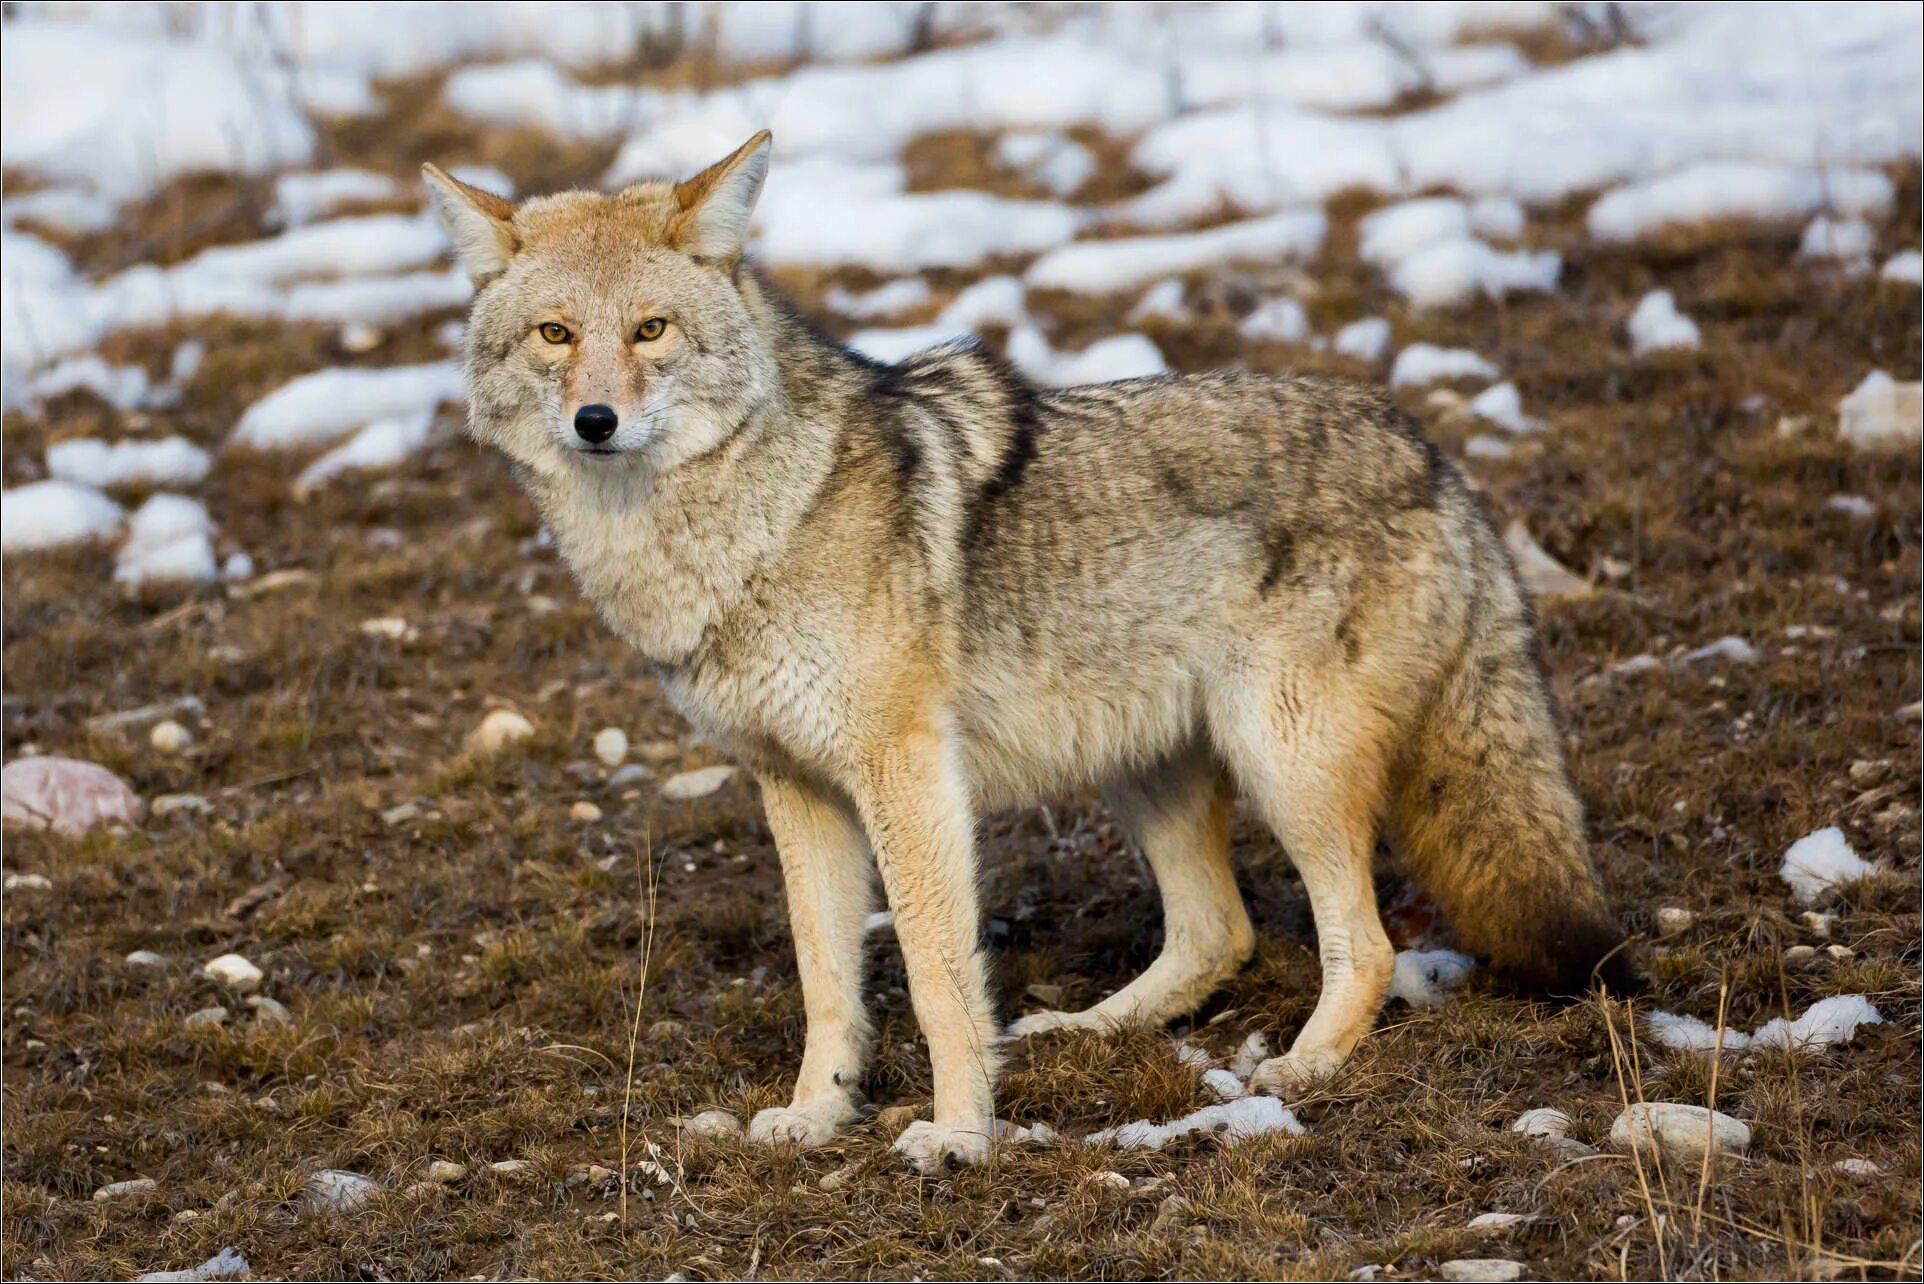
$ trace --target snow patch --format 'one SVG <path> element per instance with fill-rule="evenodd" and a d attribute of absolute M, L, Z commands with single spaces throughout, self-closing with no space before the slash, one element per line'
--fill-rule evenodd
<path fill-rule="evenodd" d="M 125 516 L 122 507 L 94 488 L 56 479 L 29 484 L 0 493 L 0 548 L 9 553 L 32 551 L 109 536 L 118 530 Z"/>
<path fill-rule="evenodd" d="M 66 440 L 47 448 L 47 466 L 53 478 L 100 489 L 129 484 L 194 485 L 204 479 L 211 466 L 210 454 L 179 435 L 156 441 L 125 441 L 113 443 L 91 438 Z"/>
<path fill-rule="evenodd" d="M 1392 387 L 1428 384 L 1442 380 L 1471 379 L 1491 380 L 1497 377 L 1498 372 L 1495 366 L 1474 352 L 1466 349 L 1446 348 L 1426 343 L 1415 343 L 1399 352 L 1391 371 L 1390 381 Z"/>
<path fill-rule="evenodd" d="M 1162 1149 L 1172 1140 L 1201 1132 L 1215 1133 L 1229 1143 L 1277 1132 L 1292 1136 L 1305 1136 L 1306 1131 L 1290 1110 L 1277 1098 L 1266 1096 L 1244 1096 L 1235 1100 L 1204 1107 L 1169 1123 L 1158 1125 L 1144 1119 L 1089 1134 L 1085 1140 L 1091 1144 L 1112 1143 L 1123 1149 Z"/>
<path fill-rule="evenodd" d="M 1884 868 L 1881 863 L 1865 861 L 1852 849 L 1841 828 L 1832 826 L 1817 831 L 1798 840 L 1786 850 L 1779 872 L 1798 900 L 1807 904 L 1815 901 L 1832 887 L 1882 873 Z"/>
<path fill-rule="evenodd" d="M 1639 355 L 1653 351 L 1669 349 L 1694 350 L 1701 346 L 1701 333 L 1696 323 L 1678 310 L 1672 292 L 1660 289 L 1648 292 L 1639 302 L 1627 324 L 1634 352 Z"/>
<path fill-rule="evenodd" d="M 462 364 L 449 361 L 418 365 L 381 368 L 331 368 L 296 378 L 246 409 L 231 438 L 236 443 L 263 449 L 282 449 L 324 444 L 368 424 L 432 411 L 444 402 L 462 402 L 466 394 Z"/>
<path fill-rule="evenodd" d="M 1413 1007 L 1435 1006 L 1446 1001 L 1450 992 L 1464 985 L 1476 965 L 1470 956 L 1446 949 L 1433 950 L 1404 950 L 1396 953 L 1388 996 L 1401 999 Z"/>

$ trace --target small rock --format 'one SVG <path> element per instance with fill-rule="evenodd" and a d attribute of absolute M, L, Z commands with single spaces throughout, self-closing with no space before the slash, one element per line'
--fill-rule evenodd
<path fill-rule="evenodd" d="M 656 740 L 641 744 L 636 751 L 643 760 L 652 765 L 660 765 L 680 757 L 684 751 L 678 742 L 671 740 Z"/>
<path fill-rule="evenodd" d="M 383 811 L 380 816 L 383 822 L 391 826 L 398 826 L 414 819 L 422 813 L 421 803 L 414 801 L 409 801 Z"/>
<path fill-rule="evenodd" d="M 160 753 L 173 754 L 183 752 L 193 741 L 192 733 L 182 724 L 169 718 L 156 724 L 150 732 L 150 745 Z"/>
<path fill-rule="evenodd" d="M 608 778 L 607 783 L 609 787 L 618 790 L 632 787 L 648 779 L 651 773 L 648 768 L 638 763 L 629 763 L 618 768 Z"/>
<path fill-rule="evenodd" d="M 535 728 L 531 722 L 520 714 L 508 709 L 495 709 L 488 714 L 469 736 L 466 743 L 470 751 L 481 753 L 495 753 L 535 736 Z"/>
<path fill-rule="evenodd" d="M 1853 762 L 1848 770 L 1848 777 L 1852 783 L 1862 785 L 1872 784 L 1889 772 L 1893 762 L 1889 759 L 1859 760 Z"/>
<path fill-rule="evenodd" d="M 136 1277 L 136 1284 L 199 1284 L 199 1282 L 244 1277 L 251 1273 L 251 1265 L 237 1248 L 226 1247 L 213 1257 L 190 1269 L 149 1272 Z M 185 1210 L 178 1218 L 194 1210 Z"/>
<path fill-rule="evenodd" d="M 1801 914 L 1801 919 L 1813 934 L 1821 938 L 1829 938 L 1836 915 L 1814 911 L 1806 911 Z"/>
<path fill-rule="evenodd" d="M 254 995 L 247 998 L 246 1004 L 254 1010 L 256 1021 L 262 1024 L 275 1025 L 289 1025 L 294 1022 L 290 1010 L 273 998 L 261 995 Z"/>
<path fill-rule="evenodd" d="M 196 1011 L 184 1019 L 184 1027 L 189 1030 L 198 1030 L 218 1028 L 228 1020 L 230 1013 L 225 1006 L 213 1006 Z"/>
<path fill-rule="evenodd" d="M 1839 944 L 1832 944 L 1824 947 L 1824 953 L 1832 960 L 1838 962 L 1844 962 L 1855 958 L 1855 951 L 1846 946 Z"/>
<path fill-rule="evenodd" d="M 460 1181 L 467 1176 L 469 1169 L 463 1164 L 443 1159 L 430 1162 L 425 1174 L 425 1180 L 432 1183 L 444 1185 Z"/>
<path fill-rule="evenodd" d="M 1752 1138 L 1749 1127 L 1733 1117 L 1698 1106 L 1675 1103 L 1636 1103 L 1620 1115 L 1611 1128 L 1611 1140 L 1617 1147 L 1649 1153 L 1656 1149 L 1673 1159 L 1702 1162 L 1708 1153 L 1739 1156 L 1747 1152 Z"/>
<path fill-rule="evenodd" d="M 1508 1259 L 1455 1259 L 1441 1263 L 1439 1270 L 1440 1278 L 1447 1281 L 1515 1281 L 1522 1278 L 1524 1267 L 1522 1263 Z"/>
<path fill-rule="evenodd" d="M 146 805 L 116 774 L 96 764 L 67 758 L 37 755 L 15 759 L 0 772 L 0 815 L 7 824 L 22 824 L 35 828 L 49 828 L 64 836 L 78 836 L 99 823 L 137 824 L 145 817 Z"/>
<path fill-rule="evenodd" d="M 1789 968 L 1799 968 L 1805 966 L 1813 960 L 1817 952 L 1814 946 L 1807 945 L 1796 945 L 1786 949 L 1782 955 L 1784 965 Z"/>
<path fill-rule="evenodd" d="M 201 970 L 204 976 L 242 993 L 250 992 L 258 988 L 264 976 L 262 970 L 250 961 L 236 953 L 229 953 L 218 957 L 205 964 Z"/>
<path fill-rule="evenodd" d="M 360 632 L 366 636 L 405 643 L 419 640 L 419 630 L 400 617 L 381 617 L 363 620 L 359 627 Z"/>
<path fill-rule="evenodd" d="M 1662 937 L 1672 937 L 1682 934 L 1692 926 L 1696 917 L 1694 912 L 1686 908 L 1666 906 L 1658 909 L 1656 914 L 1659 933 Z"/>
<path fill-rule="evenodd" d="M 1489 1212 L 1473 1218 L 1467 1225 L 1468 1230 L 1482 1232 L 1493 1232 L 1509 1229 L 1519 1225 L 1526 1224 L 1533 1220 L 1529 1215 L 1503 1212 Z"/>
<path fill-rule="evenodd" d="M 150 813 L 153 817 L 158 818 L 177 813 L 204 814 L 212 812 L 212 804 L 202 795 L 187 793 L 160 795 L 154 798 L 150 807 Z"/>
<path fill-rule="evenodd" d="M 669 1018 L 652 1023 L 647 1032 L 647 1038 L 652 1042 L 678 1040 L 684 1029 L 684 1023 Z"/>
<path fill-rule="evenodd" d="M 1537 541 L 1521 521 L 1512 521 L 1502 535 L 1514 561 L 1519 581 L 1534 596 L 1539 598 L 1582 597 L 1590 595 L 1594 590 L 1589 583 L 1555 560 Z"/>
<path fill-rule="evenodd" d="M 103 1185 L 93 1193 L 92 1198 L 95 1202 L 104 1202 L 122 1196 L 156 1188 L 158 1184 L 155 1179 L 142 1177 Z"/>
<path fill-rule="evenodd" d="M 601 808 L 592 802 L 583 799 L 574 803 L 570 810 L 570 815 L 573 820 L 580 822 L 594 822 L 600 820 L 603 814 Z"/>
<path fill-rule="evenodd" d="M 1539 1107 L 1524 1112 L 1511 1126 L 1512 1130 L 1538 1141 L 1560 1140 L 1566 1138 L 1572 1126 L 1572 1120 L 1566 1113 L 1555 1108 Z"/>
<path fill-rule="evenodd" d="M 1854 1157 L 1836 1161 L 1832 1166 L 1835 1171 L 1842 1175 L 1859 1179 L 1867 1179 L 1882 1175 L 1884 1170 L 1875 1162 L 1860 1158 Z"/>
<path fill-rule="evenodd" d="M 123 960 L 128 966 L 140 968 L 158 968 L 167 966 L 170 961 L 166 956 L 150 950 L 141 949 L 130 952 Z"/>
<path fill-rule="evenodd" d="M 915 1106 L 897 1105 L 883 1108 L 876 1113 L 874 1120 L 878 1128 L 887 1133 L 898 1133 L 918 1118 L 919 1111 Z"/>
<path fill-rule="evenodd" d="M 598 732 L 593 739 L 593 753 L 607 767 L 614 768 L 622 764 L 627 756 L 629 744 L 627 734 L 618 727 L 608 727 Z"/>
<path fill-rule="evenodd" d="M 596 1186 L 613 1181 L 618 1176 L 615 1171 L 599 1164 L 579 1165 L 571 1170 L 564 1182 L 564 1186 L 571 1188 L 583 1186 Z"/>
<path fill-rule="evenodd" d="M 310 1210 L 317 1212 L 347 1214 L 357 1211 L 382 1189 L 378 1183 L 364 1176 L 345 1170 L 321 1170 L 311 1175 L 304 1184 L 303 1191 Z"/>
<path fill-rule="evenodd" d="M 818 1188 L 826 1192 L 830 1192 L 841 1189 L 859 1170 L 859 1164 L 851 1162 L 841 1168 L 824 1175 L 817 1182 Z"/>
<path fill-rule="evenodd" d="M 710 1109 L 699 1113 L 687 1121 L 684 1127 L 686 1132 L 699 1137 L 738 1137 L 742 1132 L 742 1125 L 736 1116 L 726 1110 Z"/>
<path fill-rule="evenodd" d="M 505 1176 L 513 1176 L 525 1173 L 531 1170 L 534 1166 L 526 1159 L 508 1159 L 491 1163 L 489 1167 L 494 1173 Z"/>
<path fill-rule="evenodd" d="M 680 773 L 669 778 L 661 787 L 661 796 L 674 801 L 689 801 L 705 797 L 716 792 L 735 774 L 736 769 L 729 765 L 718 765 Z"/>
<path fill-rule="evenodd" d="M 52 882 L 46 876 L 36 873 L 6 875 L 3 883 L 0 883 L 0 888 L 7 892 L 22 891 L 41 891 L 52 890 Z"/>
<path fill-rule="evenodd" d="M 380 328 L 368 322 L 357 320 L 345 324 L 338 333 L 337 340 L 342 350 L 351 355 L 364 355 L 381 346 L 386 341 L 386 335 Z"/>
<path fill-rule="evenodd" d="M 1104 1170 L 1090 1174 L 1087 1179 L 1088 1184 L 1125 1192 L 1131 1189 L 1131 1180 L 1122 1173 L 1111 1170 Z"/>

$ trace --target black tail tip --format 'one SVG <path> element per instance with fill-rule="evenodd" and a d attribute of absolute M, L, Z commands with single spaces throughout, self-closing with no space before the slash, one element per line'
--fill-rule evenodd
<path fill-rule="evenodd" d="M 1639 995 L 1648 987 L 1631 942 L 1616 923 L 1599 918 L 1582 918 L 1546 923 L 1533 959 L 1498 969 L 1517 989 L 1554 998 L 1572 999 L 1600 989 L 1615 997 Z"/>

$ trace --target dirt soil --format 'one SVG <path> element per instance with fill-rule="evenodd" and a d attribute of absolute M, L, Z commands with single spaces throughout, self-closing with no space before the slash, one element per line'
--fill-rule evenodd
<path fill-rule="evenodd" d="M 1428 1278 L 1449 1258 L 1515 1257 L 1537 1278 L 1916 1278 L 1919 1266 L 1919 456 L 1856 453 L 1835 436 L 1835 402 L 1873 367 L 1919 378 L 1918 290 L 1796 260 L 1797 227 L 1720 226 L 1609 249 L 1581 235 L 1581 204 L 1533 216 L 1530 236 L 1567 256 L 1559 292 L 1413 315 L 1354 254 L 1361 195 L 1336 202 L 1329 248 L 1301 270 L 1217 270 L 1189 279 L 1194 321 L 1148 327 L 1176 368 L 1316 369 L 1381 380 L 1387 365 L 1238 338 L 1237 316 L 1279 289 L 1303 299 L 1318 332 L 1365 315 L 1389 316 L 1398 338 L 1472 347 L 1509 372 L 1546 428 L 1504 460 L 1467 462 L 1502 521 L 1518 518 L 1596 591 L 1542 606 L 1542 640 L 1601 865 L 1626 925 L 1644 936 L 1652 990 L 1634 1003 L 1750 1028 L 1833 994 L 1864 994 L 1885 1018 L 1829 1052 L 1708 1059 L 1654 1047 L 1628 1001 L 1526 1002 L 1476 984 L 1440 1008 L 1389 1007 L 1345 1074 L 1298 1110 L 1308 1136 L 1127 1153 L 1074 1140 L 1101 1126 L 1183 1113 L 1206 1101 L 1171 1034 L 1226 1054 L 1254 1031 L 1281 1048 L 1313 1007 L 1319 975 L 1303 888 L 1269 834 L 1245 817 L 1236 862 L 1260 934 L 1257 961 L 1176 1031 L 1044 1038 L 1014 1052 L 999 1112 L 1060 1130 L 1063 1146 L 1005 1148 L 984 1168 L 920 1180 L 886 1153 L 904 1113 L 928 1110 L 929 1070 L 889 932 L 868 947 L 879 1046 L 864 1090 L 878 1112 L 824 1152 L 774 1152 L 691 1135 L 678 1122 L 712 1107 L 743 1117 L 785 1099 L 805 1025 L 776 858 L 750 781 L 688 803 L 659 795 L 667 776 L 717 761 L 578 594 L 502 464 L 461 437 L 452 411 L 435 442 L 398 471 L 292 497 L 300 459 L 224 452 L 203 491 L 228 547 L 260 563 L 252 585 L 122 596 L 107 548 L 14 557 L 5 563 L 5 756 L 40 750 L 104 762 L 146 795 L 199 793 L 211 807 L 77 840 L 9 830 L 5 865 L 53 883 L 4 898 L 4 1272 L 11 1278 L 124 1278 L 241 1248 L 261 1278 L 1342 1278 Z M 1090 1003 L 1134 976 L 1161 943 L 1155 889 L 1102 807 L 1087 799 L 985 822 L 980 839 L 988 926 L 1003 1013 Z M 113 339 L 109 355 L 161 372 L 180 339 L 204 339 L 210 354 L 178 409 L 126 417 L 82 393 L 5 419 L 6 484 L 37 478 L 47 444 L 77 435 L 185 435 L 216 449 L 249 403 L 306 370 L 436 358 L 442 315 L 394 329 L 373 353 L 348 355 L 330 329 L 217 319 Z M 426 82 L 391 86 L 388 116 L 331 131 L 330 159 L 407 175 L 419 161 L 499 163 L 528 191 L 600 172 L 608 154 L 458 120 Z M 212 178 L 182 185 L 75 250 L 95 270 L 263 234 L 261 190 Z M 1610 1122 L 1636 1094 L 1722 1108 L 1755 1130 L 1750 1155 L 1707 1174 L 1642 1167 L 1608 1148 Z M 1775 871 L 1790 842 L 1830 824 L 1893 872 L 1829 897 L 1830 937 L 1817 938 Z M 1022 189 L 984 139 L 943 135 L 913 148 L 915 185 Z M 1641 294 L 1661 285 L 1704 327 L 1702 352 L 1633 358 L 1622 325 Z M 205 702 L 187 753 L 157 754 L 142 724 L 102 730 L 90 718 L 191 695 Z M 265 1022 L 197 969 L 228 950 L 257 962 L 291 1022 Z M 1058 347 L 1120 331 L 1132 299 L 1043 299 Z M 324 1167 L 364 1173 L 387 1189 L 351 1216 L 309 1211 L 301 1185 Z M 1531 1107 L 1559 1106 L 1600 1153 L 1573 1161 L 1507 1130 Z M 539 729 L 524 751 L 477 759 L 462 741 L 491 707 L 516 708 Z M 1616 662 L 1742 636 L 1760 655 L 1613 676 Z M 649 776 L 617 790 L 588 747 L 601 727 L 624 727 Z M 1456 406 L 1413 390 L 1405 401 L 1455 457 L 1475 430 Z M 1877 256 L 1918 245 L 1919 180 L 1910 170 Z M 805 308 L 860 272 L 783 277 Z M 418 633 L 405 641 L 365 634 L 363 620 L 400 616 Z M 234 1010 L 224 1026 L 190 1030 L 183 1019 L 216 1003 Z M 1685 931 L 1656 940 L 1661 907 L 1694 911 Z M 459 1181 L 417 1186 L 436 1159 L 468 1166 Z M 96 1203 L 97 1187 L 138 1176 L 154 1188 Z M 1490 1210 L 1530 1218 L 1501 1232 L 1465 1229 Z M 1871 501 L 1867 520 L 1825 508 L 1841 492 Z M 1144 176 L 1113 172 L 1094 191 L 1137 191 Z M 972 275 L 937 272 L 935 308 Z M 169 956 L 157 970 L 122 962 L 137 948 Z M 1880 1166 L 1870 1178 L 1835 1170 L 1848 1157 Z"/>

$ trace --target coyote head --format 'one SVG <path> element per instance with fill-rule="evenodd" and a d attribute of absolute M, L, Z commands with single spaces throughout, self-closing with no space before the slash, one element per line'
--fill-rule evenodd
<path fill-rule="evenodd" d="M 643 182 L 614 194 L 568 191 L 515 203 L 456 180 L 431 164 L 423 168 L 430 194 L 477 289 L 467 333 L 472 435 L 543 475 L 637 467 L 656 473 L 717 447 L 778 390 L 777 367 L 738 284 L 738 270 L 750 217 L 766 174 L 771 138 L 765 130 L 719 163 L 680 183 Z"/>

